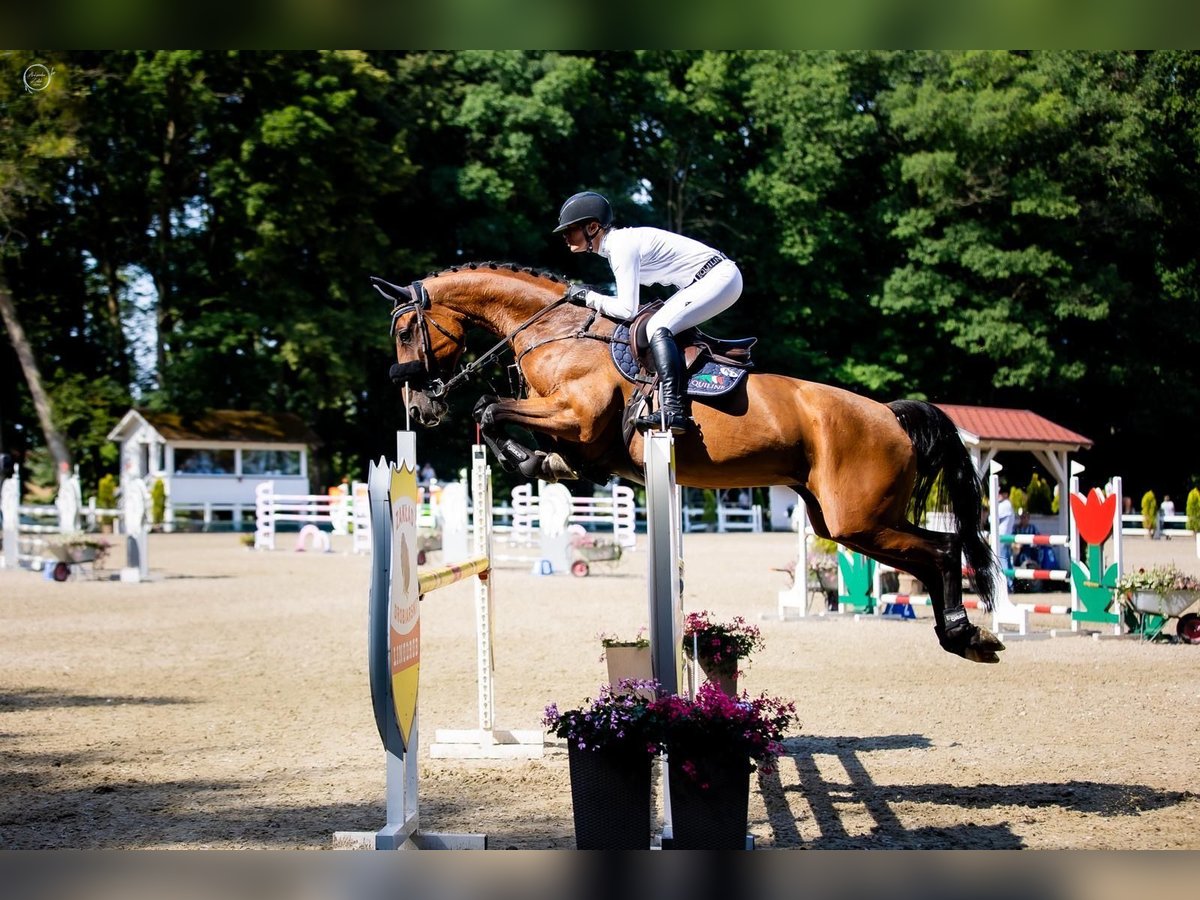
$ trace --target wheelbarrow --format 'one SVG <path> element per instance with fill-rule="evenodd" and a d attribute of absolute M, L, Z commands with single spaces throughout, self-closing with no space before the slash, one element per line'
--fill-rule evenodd
<path fill-rule="evenodd" d="M 586 577 L 590 572 L 590 563 L 601 561 L 613 562 L 614 567 L 621 558 L 622 550 L 620 544 L 613 540 L 598 538 L 591 533 L 573 533 L 570 543 L 572 554 L 571 573 L 577 577 Z"/>
<path fill-rule="evenodd" d="M 65 582 L 73 573 L 79 576 L 85 573 L 84 565 L 92 564 L 90 570 L 94 576 L 94 562 L 103 556 L 103 550 L 97 546 L 74 544 L 56 544 L 52 543 L 47 545 L 47 551 L 56 561 L 51 571 L 54 581 Z"/>
<path fill-rule="evenodd" d="M 1138 631 L 1145 640 L 1152 640 L 1160 637 L 1168 619 L 1176 618 L 1176 636 L 1185 643 L 1200 644 L 1200 613 L 1185 611 L 1200 599 L 1200 591 L 1178 591 L 1164 594 L 1148 591 L 1134 591 L 1130 601 L 1138 616 Z"/>

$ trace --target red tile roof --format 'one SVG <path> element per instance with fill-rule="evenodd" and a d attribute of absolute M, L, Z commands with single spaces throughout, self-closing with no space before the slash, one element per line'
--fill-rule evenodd
<path fill-rule="evenodd" d="M 1080 448 L 1090 448 L 1093 442 L 1088 438 L 1055 423 L 1031 411 L 1001 408 L 943 404 L 935 404 L 951 418 L 959 429 L 975 435 L 985 442 L 1037 442 L 1049 444 L 1071 445 Z"/>

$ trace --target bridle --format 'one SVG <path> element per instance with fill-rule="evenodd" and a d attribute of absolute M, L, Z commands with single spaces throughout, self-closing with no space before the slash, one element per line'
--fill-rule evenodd
<path fill-rule="evenodd" d="M 407 288 L 399 288 L 373 276 L 371 281 L 378 292 L 395 304 L 392 309 L 389 335 L 394 341 L 397 337 L 400 319 L 410 313 L 415 314 L 415 320 L 420 346 L 418 353 L 419 362 L 405 364 L 393 363 L 389 374 L 394 383 L 408 382 L 418 376 L 421 387 L 432 397 L 440 398 L 448 391 L 449 385 L 442 380 L 440 364 L 433 350 L 429 322 L 459 350 L 464 342 L 462 338 L 456 338 L 430 314 L 431 300 L 422 282 L 417 280 Z M 385 288 L 405 293 L 410 298 L 406 301 Z"/>
<path fill-rule="evenodd" d="M 422 282 L 417 280 L 406 288 L 396 286 L 372 275 L 371 280 L 377 292 L 395 304 L 391 312 L 390 336 L 395 339 L 400 318 L 410 313 L 414 314 L 420 342 L 419 362 L 391 365 L 390 378 L 395 383 L 406 382 L 419 375 L 422 390 L 434 399 L 443 399 L 454 386 L 464 381 L 505 350 L 513 346 L 514 338 L 543 316 L 568 301 L 568 293 L 535 313 L 483 354 L 467 364 L 447 381 L 442 381 L 440 365 L 433 351 L 429 323 L 454 344 L 456 350 L 461 349 L 466 339 L 456 337 L 448 331 L 430 314 L 431 300 Z M 407 294 L 406 300 L 396 294 Z"/>

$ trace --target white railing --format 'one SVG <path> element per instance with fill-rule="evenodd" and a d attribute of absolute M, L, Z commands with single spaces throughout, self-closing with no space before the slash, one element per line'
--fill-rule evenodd
<path fill-rule="evenodd" d="M 636 548 L 638 516 L 633 488 L 620 484 L 612 486 L 611 495 L 572 496 L 568 524 L 591 525 L 609 529 L 620 546 L 627 548 Z M 511 520 L 509 526 L 493 525 L 493 532 L 504 536 L 508 543 L 515 546 L 535 546 L 541 541 L 538 531 L 540 512 L 540 497 L 534 493 L 532 484 L 521 484 L 511 491 L 511 507 L 493 507 L 493 517 L 507 517 Z"/>

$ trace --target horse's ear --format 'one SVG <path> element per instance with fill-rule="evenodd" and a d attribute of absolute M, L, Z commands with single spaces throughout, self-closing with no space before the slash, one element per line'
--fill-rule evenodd
<path fill-rule="evenodd" d="M 372 285 L 379 293 L 393 304 L 408 303 L 412 303 L 412 296 L 407 288 L 393 284 L 377 276 L 370 276 L 370 280 Z"/>

